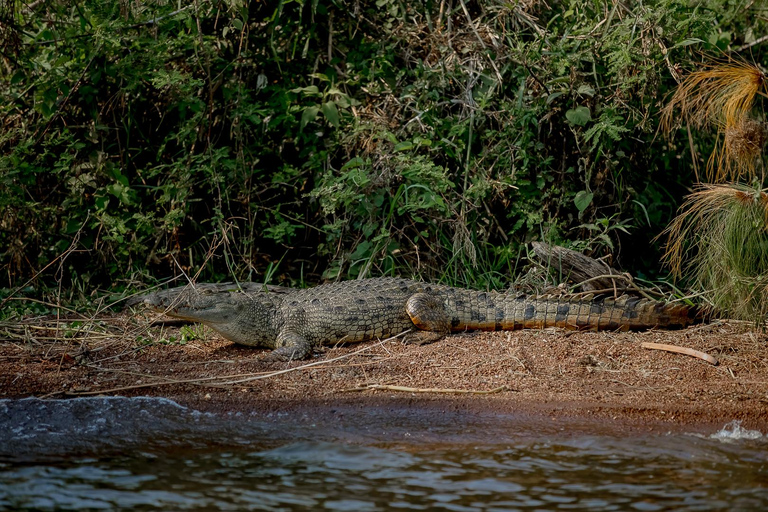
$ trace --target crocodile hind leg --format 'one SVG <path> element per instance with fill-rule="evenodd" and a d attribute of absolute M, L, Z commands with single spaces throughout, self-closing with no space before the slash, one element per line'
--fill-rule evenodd
<path fill-rule="evenodd" d="M 406 304 L 406 310 L 411 320 L 420 331 L 417 332 L 414 340 L 407 340 L 407 342 L 421 345 L 431 343 L 439 340 L 449 333 L 451 324 L 450 319 L 444 308 L 443 303 L 436 296 L 426 293 L 417 293 L 410 297 Z"/>

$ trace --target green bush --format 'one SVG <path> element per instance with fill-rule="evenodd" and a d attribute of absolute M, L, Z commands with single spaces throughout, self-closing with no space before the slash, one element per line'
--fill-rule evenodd
<path fill-rule="evenodd" d="M 129 2 L 52 0 L 31 5 L 5 1 L 1 47 L 6 63 L 0 67 L 0 117 L 5 128 L 0 138 L 0 268 L 11 289 L 37 275 L 37 283 L 84 290 L 119 289 L 133 283 L 185 273 L 210 281 L 227 278 L 294 282 L 390 273 L 493 288 L 512 278 L 526 242 L 543 238 L 601 255 L 612 251 L 630 269 L 658 273 L 658 253 L 649 241 L 664 228 L 691 179 L 691 159 L 687 137 L 669 143 L 656 136 L 658 111 L 679 70 L 694 68 L 702 51 L 731 50 L 766 32 L 765 18 L 735 2 L 719 2 L 497 1 L 422 2 L 325 0 L 284 2 L 201 1 L 185 6 L 163 0 Z M 713 143 L 707 134 L 693 134 L 702 152 Z M 759 62 L 761 46 L 751 48 Z"/>

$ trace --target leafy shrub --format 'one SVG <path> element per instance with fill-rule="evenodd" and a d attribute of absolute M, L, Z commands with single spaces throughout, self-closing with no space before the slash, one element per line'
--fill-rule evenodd
<path fill-rule="evenodd" d="M 0 68 L 0 115 L 5 129 L 0 139 L 0 264 L 9 287 L 20 285 L 49 265 L 39 280 L 88 291 L 183 273 L 213 280 L 232 275 L 239 279 L 296 281 L 390 273 L 495 287 L 511 278 L 525 243 L 542 238 L 572 244 L 596 254 L 616 253 L 626 266 L 654 272 L 659 257 L 649 242 L 670 218 L 691 176 L 691 158 L 685 141 L 668 143 L 655 137 L 659 105 L 679 68 L 695 67 L 698 50 L 736 47 L 765 32 L 765 19 L 736 3 L 667 0 L 639 3 L 563 0 L 420 2 L 325 0 L 281 3 L 204 0 L 185 6 L 163 0 L 72 3 L 51 0 L 37 4 L 12 3 L 13 21 L 1 36 L 6 65 Z M 695 145 L 712 146 L 711 135 L 695 134 Z"/>

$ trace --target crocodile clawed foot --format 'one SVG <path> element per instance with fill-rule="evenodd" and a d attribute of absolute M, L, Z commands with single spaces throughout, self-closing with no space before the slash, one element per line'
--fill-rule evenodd
<path fill-rule="evenodd" d="M 403 343 L 409 345 L 424 345 L 432 343 L 438 341 L 444 337 L 443 333 L 428 331 L 418 331 L 409 334 L 403 339 Z"/>
<path fill-rule="evenodd" d="M 281 353 L 275 353 L 278 351 L 273 351 L 265 354 L 261 359 L 264 362 L 272 363 L 279 362 L 287 362 L 293 359 L 289 354 L 286 358 L 286 355 Z"/>
<path fill-rule="evenodd" d="M 312 351 L 310 346 L 300 345 L 285 345 L 277 348 L 264 356 L 263 360 L 270 362 L 284 362 L 307 359 L 311 355 Z"/>

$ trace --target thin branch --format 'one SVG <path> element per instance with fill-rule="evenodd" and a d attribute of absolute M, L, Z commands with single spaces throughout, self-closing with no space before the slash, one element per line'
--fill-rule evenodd
<path fill-rule="evenodd" d="M 83 69 L 78 79 L 68 93 L 55 112 L 48 121 L 44 129 L 38 137 L 36 132 L 32 137 L 36 137 L 35 146 L 39 145 L 43 138 L 56 120 L 58 119 L 74 93 L 78 90 L 86 75 L 91 65 L 99 54 L 103 44 L 100 42 L 98 46 L 94 51 L 90 59 Z"/>
<path fill-rule="evenodd" d="M 5 300 L 12 301 L 20 301 L 37 303 L 53 309 L 66 311 L 75 315 L 79 315 L 82 317 L 78 320 L 73 321 L 85 320 L 89 320 L 89 318 L 72 309 L 68 308 L 64 306 L 55 304 L 41 300 L 25 297 L 9 297 Z"/>
<path fill-rule="evenodd" d="M 465 0 L 460 0 L 461 6 L 472 30 L 480 43 L 484 50 L 487 50 L 487 46 L 478 32 L 471 17 L 464 1 Z M 489 59 L 490 64 L 494 70 L 497 77 L 499 86 L 503 83 L 503 80 L 501 74 L 496 65 L 493 59 Z"/>
<path fill-rule="evenodd" d="M 194 4 L 191 4 L 170 13 L 166 15 L 154 18 L 151 20 L 126 27 L 124 28 L 134 28 L 142 26 L 147 25 L 155 24 L 160 21 L 167 18 L 172 17 L 193 7 L 194 7 Z"/>
<path fill-rule="evenodd" d="M 527 64 L 525 61 L 519 61 L 528 72 L 531 77 L 542 87 L 549 97 L 551 93 L 549 89 L 536 75 L 533 71 Z"/>
<path fill-rule="evenodd" d="M 263 375 L 257 375 L 255 376 L 233 381 L 218 382 L 217 384 L 226 385 L 230 385 L 239 384 L 252 381 L 259 380 L 312 367 L 333 362 L 356 355 L 373 348 L 373 346 L 366 346 L 354 352 L 350 353 L 328 360 L 317 361 L 296 367 L 282 370 Z M 379 345 L 403 336 L 412 331 L 409 329 L 387 339 L 379 341 Z M 225 379 L 229 377 L 221 377 Z"/>
<path fill-rule="evenodd" d="M 765 35 L 750 43 L 745 44 L 731 51 L 740 52 L 750 48 L 768 41 L 768 35 Z"/>
<path fill-rule="evenodd" d="M 403 336 L 411 331 L 410 329 L 392 337 L 382 340 L 376 345 L 367 346 L 353 352 L 330 359 L 318 361 L 287 369 L 265 373 L 264 372 L 256 373 L 233 374 L 229 375 L 177 380 L 171 380 L 166 377 L 146 375 L 157 378 L 168 379 L 161 382 L 145 383 L 102 390 L 79 392 L 61 392 L 71 396 L 88 396 L 105 394 L 150 387 L 178 384 L 201 384 L 213 386 L 229 386 L 273 377 L 284 374 L 330 363 L 354 356 L 369 350 L 386 342 Z M 246 377 L 238 380 L 225 380 L 241 377 Z"/>
<path fill-rule="evenodd" d="M 22 290 L 37 278 L 41 274 L 55 263 L 63 258 L 66 259 L 71 252 L 76 252 L 75 248 L 79 242 L 79 237 L 82 230 L 84 228 L 90 217 L 90 212 L 88 212 L 86 218 L 74 236 L 69 248 L 62 253 L 58 255 L 50 262 L 37 272 L 23 284 L 14 290 L 0 302 L 0 309 L 15 295 Z"/>
<path fill-rule="evenodd" d="M 346 392 L 354 392 L 372 390 L 378 390 L 417 393 L 433 393 L 456 394 L 492 394 L 504 391 L 510 391 L 510 389 L 505 385 L 489 390 L 458 389 L 446 388 L 416 388 L 394 385 L 390 385 L 370 384 L 370 385 L 342 390 Z"/>
<path fill-rule="evenodd" d="M 572 290 L 578 288 L 578 287 L 590 282 L 603 279 L 620 279 L 626 281 L 628 284 L 628 288 L 632 289 L 644 297 L 650 300 L 657 300 L 649 295 L 646 291 L 634 284 L 634 283 L 631 277 L 627 275 L 615 274 L 607 274 L 605 275 L 595 276 L 581 282 L 571 287 Z M 615 291 L 618 289 L 614 288 L 613 290 Z"/>
<path fill-rule="evenodd" d="M 705 353 L 694 349 L 672 345 L 647 342 L 643 342 L 641 345 L 642 348 L 665 351 L 674 353 L 678 353 L 701 359 L 715 366 L 719 364 L 717 359 Z"/>

